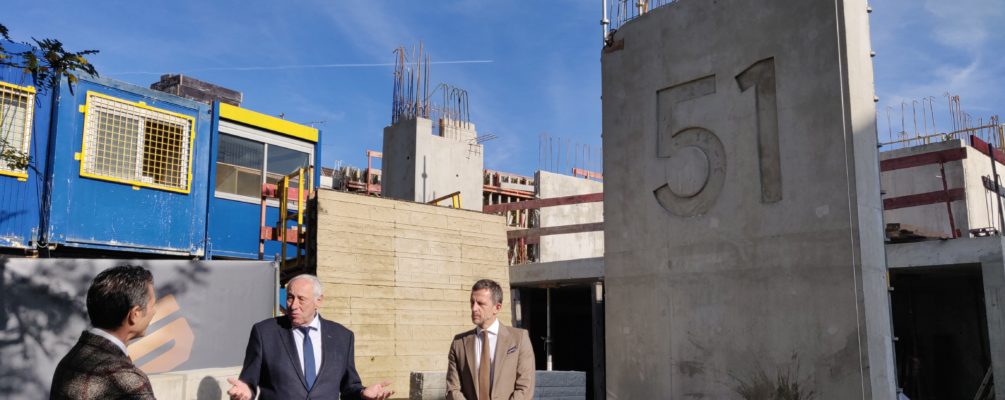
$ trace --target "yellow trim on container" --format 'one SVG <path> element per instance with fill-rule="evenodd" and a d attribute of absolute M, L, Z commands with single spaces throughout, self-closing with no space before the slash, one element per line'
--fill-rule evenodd
<path fill-rule="evenodd" d="M 26 181 L 27 177 L 27 173 L 23 173 L 13 172 L 5 170 L 0 169 L 0 176 L 6 176 L 18 178 L 19 181 Z"/>
<path fill-rule="evenodd" d="M 318 130 L 314 128 L 253 111 L 223 103 L 220 103 L 220 118 L 225 119 L 268 130 L 285 135 L 316 143 L 318 140 Z"/>
<path fill-rule="evenodd" d="M 25 140 L 30 143 L 34 120 L 35 116 L 34 111 L 34 106 L 35 96 L 37 93 L 34 86 L 23 86 L 17 85 L 7 82 L 0 81 L 0 86 L 22 91 L 30 93 L 29 101 L 26 103 L 30 109 L 29 112 L 31 116 L 30 120 L 26 120 L 25 129 L 26 129 Z M 17 172 L 0 169 L 0 176 L 8 176 L 17 178 L 18 181 L 23 182 L 27 182 L 27 172 Z"/>
<path fill-rule="evenodd" d="M 0 86 L 3 86 L 11 88 L 28 92 L 32 94 L 36 94 L 36 89 L 32 86 L 21 86 L 13 84 L 6 82 L 0 81 Z"/>
<path fill-rule="evenodd" d="M 187 115 L 176 113 L 158 108 L 148 106 L 141 102 L 133 102 L 89 90 L 86 94 L 85 109 L 90 113 L 90 98 L 95 97 L 104 98 L 113 101 L 185 119 L 190 122 L 189 162 L 187 176 L 186 187 L 182 189 L 147 183 L 139 181 L 110 177 L 102 175 L 88 173 L 84 171 L 85 158 L 87 157 L 86 146 L 86 137 L 89 127 L 87 114 L 85 111 L 82 135 L 81 159 L 79 163 L 80 167 L 80 176 L 90 178 L 125 184 L 132 185 L 134 190 L 138 190 L 138 187 L 146 187 L 154 189 L 185 194 L 189 194 L 191 190 L 192 180 L 192 166 L 194 155 L 195 118 Z"/>

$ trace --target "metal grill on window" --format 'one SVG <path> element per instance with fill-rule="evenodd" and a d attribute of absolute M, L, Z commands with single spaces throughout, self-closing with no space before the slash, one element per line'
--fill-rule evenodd
<path fill-rule="evenodd" d="M 87 99 L 81 175 L 131 184 L 187 193 L 189 188 L 191 146 L 194 122 L 192 118 L 147 106 L 140 103 L 133 103 L 90 92 Z"/>
<path fill-rule="evenodd" d="M 26 177 L 27 170 L 25 166 L 18 164 L 17 160 L 27 160 L 29 148 L 33 117 L 35 90 L 31 87 L 23 87 L 0 82 L 0 152 L 6 155 L 0 159 L 0 175 L 8 175 L 20 177 Z"/>

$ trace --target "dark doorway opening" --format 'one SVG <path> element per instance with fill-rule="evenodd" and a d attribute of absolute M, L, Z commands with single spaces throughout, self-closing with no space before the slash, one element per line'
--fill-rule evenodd
<path fill-rule="evenodd" d="M 980 266 L 976 265 L 942 267 L 899 269 L 891 270 L 891 303 L 893 315 L 898 382 L 906 395 L 914 400 L 973 399 L 990 367 L 990 361 L 983 285 Z"/>
<path fill-rule="evenodd" d="M 586 399 L 604 399 L 603 392 L 598 395 L 596 391 L 604 386 L 595 384 L 595 380 L 603 381 L 603 311 L 602 290 L 600 296 L 600 301 L 595 301 L 597 291 L 593 283 L 570 286 L 564 286 L 551 288 L 551 315 L 552 369 L 556 371 L 586 371 Z M 521 306 L 521 327 L 529 331 L 535 354 L 537 370 L 545 370 L 547 365 L 547 355 L 546 350 L 548 289 L 540 288 L 518 288 Z M 595 339 L 599 333 L 600 340 Z"/>

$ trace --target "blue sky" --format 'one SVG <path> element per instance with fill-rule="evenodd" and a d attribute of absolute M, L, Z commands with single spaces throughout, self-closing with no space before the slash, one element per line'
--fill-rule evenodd
<path fill-rule="evenodd" d="M 364 150 L 381 148 L 382 129 L 391 122 L 392 66 L 329 66 L 335 64 L 392 64 L 394 47 L 423 42 L 433 62 L 478 61 L 432 65 L 431 84 L 445 82 L 468 90 L 472 118 L 480 133 L 499 136 L 486 144 L 486 167 L 530 175 L 539 167 L 539 140 L 541 133 L 600 148 L 600 0 L 507 1 L 447 0 L 339 0 L 259 1 L 255 0 L 89 1 L 6 0 L 0 23 L 6 24 L 15 40 L 49 37 L 61 39 L 71 50 L 98 49 L 101 53 L 91 58 L 103 76 L 147 86 L 164 73 L 182 73 L 244 92 L 244 107 L 303 123 L 319 122 L 327 143 L 323 150 L 322 165 L 330 166 L 337 160 L 358 166 L 365 165 Z M 872 26 L 878 102 L 878 129 L 886 139 L 886 107 L 893 107 L 894 132 L 900 131 L 900 102 L 906 102 L 908 131 L 913 133 L 911 100 L 934 96 L 936 112 L 946 113 L 946 91 L 961 96 L 964 110 L 985 117 L 1005 109 L 1005 64 L 998 58 L 1005 41 L 1005 29 L 997 28 L 1005 18 L 1005 0 L 873 0 Z M 949 125 L 949 116 L 936 116 L 940 130 Z"/>

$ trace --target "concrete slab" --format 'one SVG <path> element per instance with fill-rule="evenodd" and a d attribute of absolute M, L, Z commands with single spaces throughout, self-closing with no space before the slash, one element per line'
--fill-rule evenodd
<path fill-rule="evenodd" d="M 510 282 L 511 286 L 528 287 L 558 283 L 593 282 L 604 280 L 604 261 L 603 257 L 570 260 L 527 264 L 510 266 L 509 270 Z"/>
<path fill-rule="evenodd" d="M 909 243 L 890 244 L 886 245 L 887 261 L 888 267 L 892 269 L 899 268 L 925 267 L 970 264 L 978 264 L 989 258 L 1002 259 L 1002 237 L 985 237 L 983 238 L 967 238 L 951 240 L 937 240 Z"/>
<path fill-rule="evenodd" d="M 156 398 L 163 399 L 208 400 L 218 399 L 225 400 L 230 398 L 225 394 L 231 387 L 226 378 L 237 377 L 242 369 L 239 365 L 233 367 L 187 370 L 148 375 Z"/>
<path fill-rule="evenodd" d="M 883 238 L 867 9 L 865 0 L 814 2 L 795 0 L 716 1 L 682 0 L 657 8 L 622 26 L 602 56 L 605 196 L 605 243 L 607 398 L 738 398 L 749 385 L 775 385 L 782 377 L 822 399 L 888 399 L 895 395 Z"/>
<path fill-rule="evenodd" d="M 402 121 L 384 129 L 382 169 L 382 195 L 387 198 L 414 201 L 424 203 L 460 191 L 461 195 L 461 208 L 478 211 L 482 210 L 483 167 L 484 163 L 483 146 L 475 141 L 477 135 L 474 124 L 448 125 L 441 136 L 433 133 L 433 121 L 423 118 Z M 443 200 L 442 204 L 449 205 L 451 200 Z"/>
<path fill-rule="evenodd" d="M 586 373 L 579 371 L 540 371 L 535 372 L 535 391 L 533 399 L 538 400 L 557 400 L 561 399 L 582 400 L 586 398 Z M 411 375 L 409 393 L 409 400 L 439 400 L 445 398 L 446 392 L 446 371 L 412 371 Z"/>
<path fill-rule="evenodd" d="M 539 261 L 544 262 L 567 260 L 592 257 L 602 257 L 604 253 L 604 244 L 603 231 L 569 234 L 541 236 L 539 247 Z M 535 175 L 536 195 L 542 199 L 576 195 L 599 193 L 603 192 L 603 184 L 597 181 L 544 171 L 538 171 Z M 603 222 L 603 205 L 599 202 L 540 208 L 539 215 L 540 227 L 548 227 Z"/>

